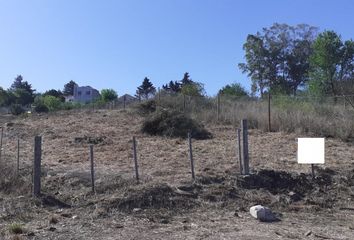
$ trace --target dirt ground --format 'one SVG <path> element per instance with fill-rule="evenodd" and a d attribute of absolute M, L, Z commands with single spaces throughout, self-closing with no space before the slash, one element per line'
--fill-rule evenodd
<path fill-rule="evenodd" d="M 143 118 L 129 111 L 115 110 L 71 111 L 17 118 L 0 116 L 0 123 L 4 128 L 4 143 L 2 157 L 3 175 L 0 192 L 0 239 L 231 239 L 354 239 L 354 144 L 334 139 L 326 139 L 326 165 L 316 166 L 316 178 L 310 176 L 310 166 L 296 164 L 297 138 L 307 136 L 303 134 L 266 133 L 253 129 L 249 131 L 250 164 L 252 176 L 239 176 L 239 166 L 235 126 L 219 125 L 204 123 L 214 137 L 208 140 L 193 140 L 193 153 L 195 162 L 196 180 L 192 182 L 187 140 L 144 135 L 140 130 Z M 31 197 L 31 164 L 33 160 L 33 144 L 35 134 L 43 137 L 42 150 L 42 197 L 36 199 Z M 256 204 L 262 204 L 273 209 L 280 221 L 265 223 L 252 218 L 248 212 L 250 207 Z M 96 194 L 91 193 L 89 149 L 93 143 L 96 174 Z M 140 183 L 136 183 L 134 176 L 132 141 L 134 135 L 137 141 Z M 18 137 L 20 141 L 20 178 L 5 177 L 15 170 Z M 23 233 L 16 235 L 10 232 L 12 223 L 22 224 Z"/>

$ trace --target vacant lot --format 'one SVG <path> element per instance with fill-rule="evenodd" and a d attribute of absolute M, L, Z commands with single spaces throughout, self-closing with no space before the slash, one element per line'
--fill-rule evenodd
<path fill-rule="evenodd" d="M 194 183 L 191 178 L 187 140 L 145 136 L 140 130 L 143 119 L 135 113 L 117 110 L 69 111 L 15 119 L 2 117 L 0 121 L 5 128 L 2 163 L 4 170 L 1 178 L 0 207 L 0 239 L 305 239 L 354 239 L 354 144 L 334 139 L 326 139 L 326 164 L 316 169 L 317 178 L 311 179 L 309 166 L 296 163 L 297 137 L 304 137 L 296 134 L 266 133 L 250 129 L 249 143 L 252 177 L 240 177 L 235 126 L 227 125 L 204 125 L 213 135 L 214 139 L 193 141 L 193 147 L 197 179 Z M 41 135 L 43 139 L 42 167 L 43 171 L 42 184 L 43 197 L 36 199 L 31 198 L 31 163 L 33 159 L 33 141 L 35 135 Z M 248 209 L 255 204 L 264 204 L 276 212 L 282 221 L 271 223 L 261 223 L 249 216 Z M 96 171 L 96 194 L 91 194 L 89 155 L 89 144 L 94 144 Z M 138 158 L 141 181 L 138 185 L 134 178 L 132 139 L 135 135 L 137 139 Z M 20 176 L 11 181 L 11 170 L 15 169 L 17 137 L 21 144 Z M 22 224 L 23 233 L 16 236 L 11 232 L 14 223 Z"/>

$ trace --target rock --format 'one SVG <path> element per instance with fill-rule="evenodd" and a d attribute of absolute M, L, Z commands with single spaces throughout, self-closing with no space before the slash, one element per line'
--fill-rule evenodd
<path fill-rule="evenodd" d="M 7 122 L 6 125 L 7 127 L 11 127 L 15 125 L 14 124 L 13 122 Z"/>
<path fill-rule="evenodd" d="M 169 222 L 169 220 L 167 219 L 164 219 L 160 220 L 160 223 L 164 224 L 168 224 Z"/>
<path fill-rule="evenodd" d="M 250 214 L 255 218 L 261 221 L 267 222 L 271 222 L 279 220 L 278 219 L 272 212 L 269 208 L 259 205 L 255 205 L 257 206 L 252 206 L 250 209 Z"/>
<path fill-rule="evenodd" d="M 48 230 L 52 232 L 56 231 L 56 228 L 54 227 L 50 227 Z"/>
<path fill-rule="evenodd" d="M 312 233 L 312 231 L 310 230 L 306 232 L 305 235 L 306 236 L 310 236 Z"/>
<path fill-rule="evenodd" d="M 295 201 L 300 201 L 301 199 L 301 197 L 298 193 L 291 191 L 288 193 L 288 195 L 292 201 L 297 202 Z"/>

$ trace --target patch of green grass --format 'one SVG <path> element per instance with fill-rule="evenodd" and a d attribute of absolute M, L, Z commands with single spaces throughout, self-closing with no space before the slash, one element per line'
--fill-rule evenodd
<path fill-rule="evenodd" d="M 25 232 L 25 229 L 24 229 L 22 224 L 16 223 L 12 223 L 11 225 L 10 223 L 9 229 L 10 233 L 15 234 L 21 234 Z"/>

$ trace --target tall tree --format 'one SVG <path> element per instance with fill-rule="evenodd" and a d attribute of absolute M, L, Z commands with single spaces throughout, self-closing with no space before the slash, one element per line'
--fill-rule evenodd
<path fill-rule="evenodd" d="M 309 57 L 312 53 L 311 46 L 317 34 L 317 28 L 304 24 L 294 26 L 290 26 L 286 24 L 275 24 L 269 28 L 263 28 L 262 32 L 258 32 L 253 35 L 248 35 L 246 42 L 243 47 L 245 52 L 246 63 L 240 63 L 238 67 L 252 79 L 252 90 L 259 90 L 262 97 L 265 88 L 267 88 L 274 92 L 279 92 L 289 94 L 291 93 L 296 94 L 297 89 L 308 81 L 309 61 Z"/>
<path fill-rule="evenodd" d="M 142 83 L 137 89 L 136 93 L 136 97 L 144 99 L 148 99 L 156 93 L 156 89 L 147 77 L 145 77 Z"/>
<path fill-rule="evenodd" d="M 116 91 L 112 89 L 102 89 L 101 92 L 101 99 L 105 102 L 113 101 L 113 100 L 117 99 L 118 96 Z"/>
<path fill-rule="evenodd" d="M 59 99 L 60 99 L 61 102 L 65 102 L 65 98 L 63 93 L 59 90 L 52 89 L 47 91 L 42 95 L 45 96 L 53 96 Z"/>
<path fill-rule="evenodd" d="M 162 86 L 162 88 L 166 91 L 170 93 L 179 93 L 181 90 L 181 83 L 178 81 L 171 81 L 167 84 Z"/>
<path fill-rule="evenodd" d="M 22 75 L 17 75 L 17 76 L 12 84 L 10 88 L 11 91 L 14 91 L 18 89 L 22 89 L 30 93 L 30 94 L 34 94 L 35 89 L 32 89 L 32 85 L 30 84 L 26 81 L 24 81 Z"/>
<path fill-rule="evenodd" d="M 181 81 L 180 82 L 183 88 L 184 85 L 190 84 L 193 84 L 194 82 L 190 77 L 189 73 L 187 72 L 185 72 L 183 77 Z"/>
<path fill-rule="evenodd" d="M 64 87 L 63 92 L 64 96 L 70 96 L 74 95 L 74 86 L 77 85 L 75 81 L 72 80 L 70 81 L 64 85 Z"/>
<path fill-rule="evenodd" d="M 225 86 L 221 89 L 219 90 L 219 94 L 223 95 L 239 97 L 243 97 L 248 96 L 248 94 L 246 90 L 238 83 L 236 83 L 229 85 L 229 84 Z"/>
<path fill-rule="evenodd" d="M 313 45 L 314 51 L 310 58 L 311 64 L 311 81 L 309 85 L 309 88 L 312 93 L 323 95 L 327 94 L 335 96 L 342 93 L 341 85 L 344 81 L 353 80 L 354 58 L 354 43 L 351 39 L 343 43 L 340 35 L 333 31 L 325 31 L 319 35 Z"/>
<path fill-rule="evenodd" d="M 182 79 L 178 81 L 171 81 L 167 84 L 162 86 L 163 89 L 169 93 L 179 93 L 181 92 L 186 95 L 193 96 L 203 96 L 205 95 L 205 91 L 204 86 L 202 83 L 196 82 L 191 79 L 189 73 L 185 72 Z"/>
<path fill-rule="evenodd" d="M 4 90 L 1 86 L 0 88 L 0 106 L 7 106 L 9 101 L 9 96 L 6 90 Z"/>
<path fill-rule="evenodd" d="M 34 94 L 35 90 L 31 88 L 33 86 L 26 81 L 24 81 L 22 76 L 20 75 L 18 75 L 15 79 L 9 90 L 9 92 L 13 93 L 16 99 L 15 98 L 16 103 L 20 104 L 25 105 L 33 103 L 35 95 L 34 97 Z"/>
<path fill-rule="evenodd" d="M 189 73 L 187 72 L 185 72 L 183 76 L 182 80 L 180 80 L 181 92 L 186 95 L 193 96 L 203 96 L 205 95 L 205 91 L 204 86 L 202 83 L 193 81 L 190 77 Z"/>

